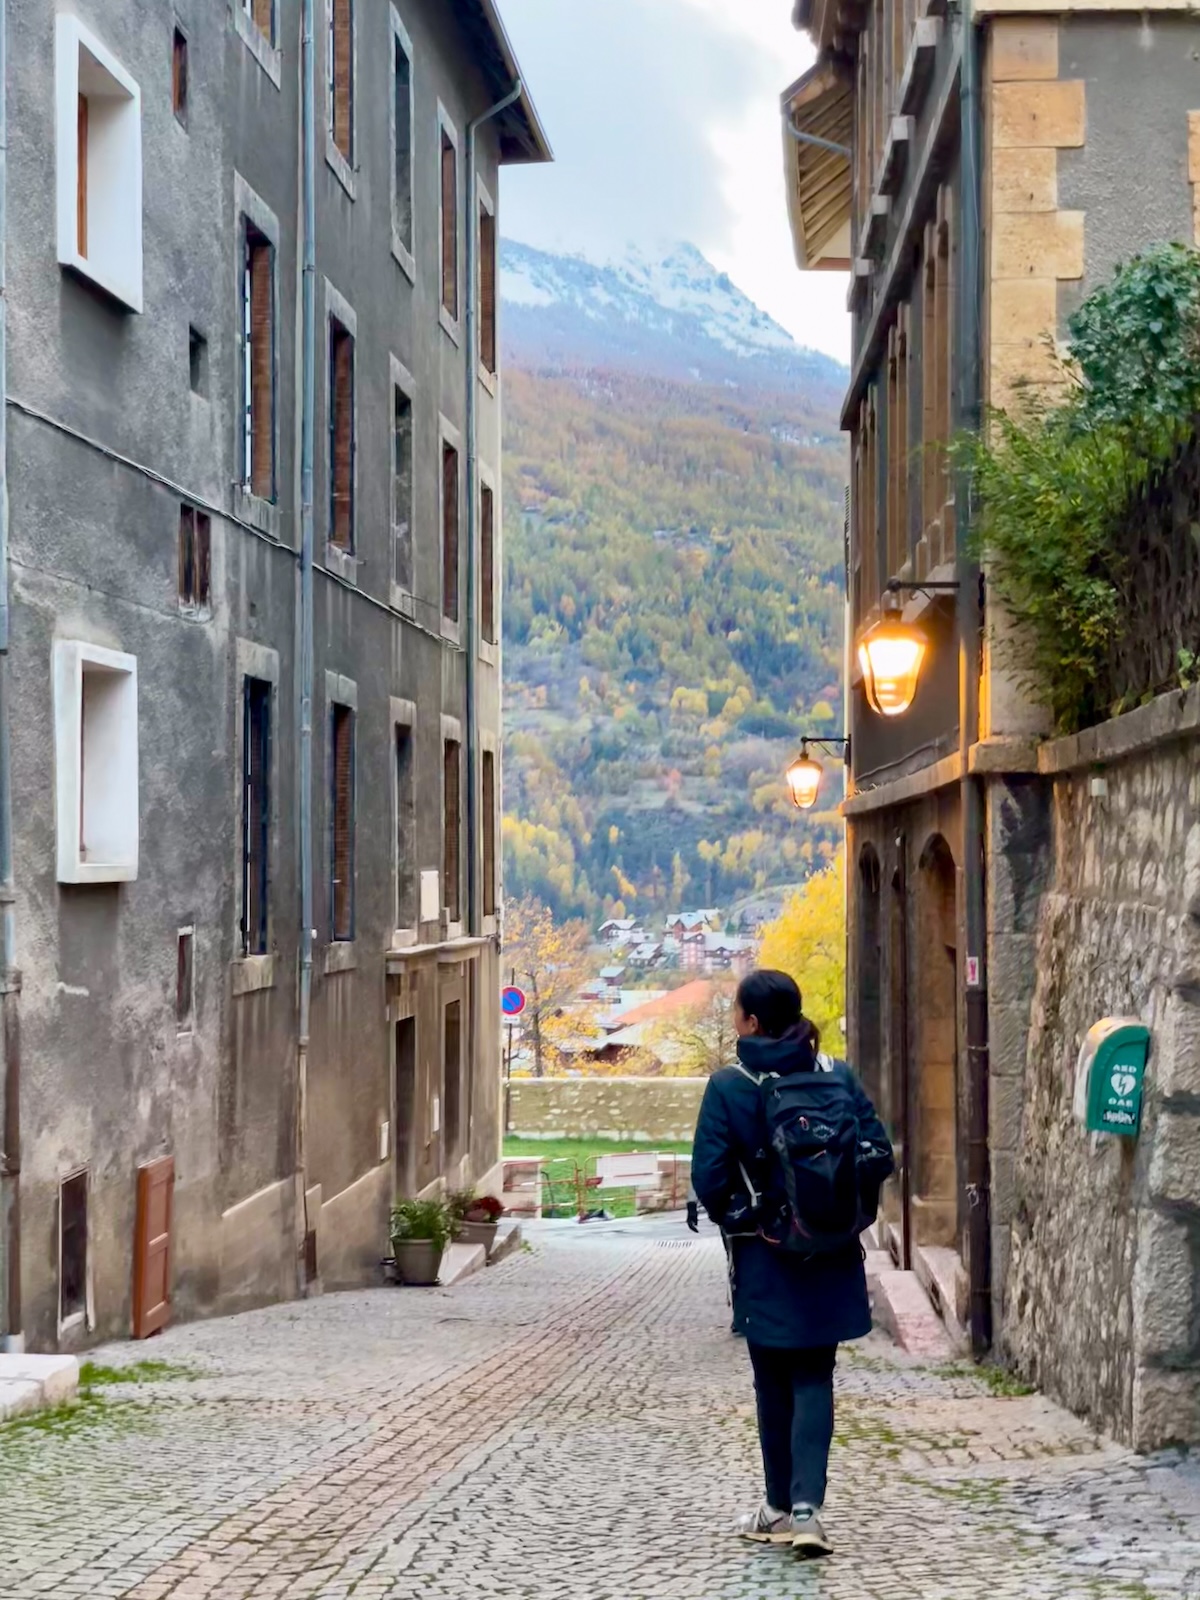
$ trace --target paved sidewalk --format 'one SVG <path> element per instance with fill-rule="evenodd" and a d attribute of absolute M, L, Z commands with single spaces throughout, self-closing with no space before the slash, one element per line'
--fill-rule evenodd
<path fill-rule="evenodd" d="M 145 1381 L 95 1388 L 68 1421 L 39 1419 L 0 1431 L 0 1596 L 179 1600 L 354 1596 L 356 1600 L 924 1600 L 1062 1600 L 1066 1597 L 1200 1598 L 1200 1469 L 1167 1457 L 1146 1463 L 1100 1441 L 1040 1398 L 995 1398 L 972 1373 L 915 1365 L 877 1337 L 843 1355 L 828 1525 L 840 1552 L 830 1563 L 802 1567 L 787 1553 L 740 1546 L 723 1529 L 759 1493 L 758 1467 L 745 1350 L 729 1336 L 720 1245 L 711 1236 L 696 1243 L 675 1223 L 544 1231 L 528 1252 L 450 1292 L 386 1290 L 350 1294 L 172 1330 L 148 1345 L 107 1349 L 100 1359 L 123 1366 L 150 1358 L 170 1365 Z"/>

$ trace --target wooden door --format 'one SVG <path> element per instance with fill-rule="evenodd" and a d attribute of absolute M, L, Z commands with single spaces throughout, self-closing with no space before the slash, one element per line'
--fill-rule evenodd
<path fill-rule="evenodd" d="M 160 1331 L 168 1323 L 170 1311 L 170 1236 L 175 1175 L 173 1157 L 167 1156 L 138 1168 L 134 1272 L 133 1338 L 142 1339 Z"/>

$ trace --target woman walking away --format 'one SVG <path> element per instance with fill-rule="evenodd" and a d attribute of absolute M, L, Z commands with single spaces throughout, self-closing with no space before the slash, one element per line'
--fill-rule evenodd
<path fill-rule="evenodd" d="M 833 1376 L 838 1343 L 864 1337 L 872 1327 L 860 1233 L 874 1219 L 880 1186 L 894 1166 L 890 1142 L 870 1100 L 846 1065 L 819 1054 L 818 1030 L 803 1016 L 800 989 L 785 973 L 757 969 L 742 980 L 733 1005 L 739 1063 L 711 1077 L 699 1112 L 691 1177 L 701 1205 L 730 1238 L 733 1260 L 734 1324 L 747 1340 L 754 1376 L 766 1491 L 761 1507 L 739 1520 L 737 1533 L 757 1542 L 791 1546 L 805 1557 L 832 1552 L 820 1520 L 833 1430 Z"/>

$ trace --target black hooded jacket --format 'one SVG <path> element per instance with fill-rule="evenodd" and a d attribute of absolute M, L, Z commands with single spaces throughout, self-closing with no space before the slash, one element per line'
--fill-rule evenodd
<path fill-rule="evenodd" d="M 732 1238 L 734 1325 L 750 1342 L 774 1348 L 798 1349 L 832 1345 L 867 1335 L 871 1322 L 862 1252 L 856 1242 L 838 1253 L 804 1259 L 753 1236 Z M 757 1190 L 767 1188 L 761 1155 L 763 1137 L 759 1088 L 743 1072 L 731 1067 L 718 1071 L 709 1081 L 700 1110 L 693 1149 L 692 1182 L 701 1204 L 713 1221 L 722 1226 L 732 1204 L 745 1198 L 746 1184 L 739 1167 L 745 1166 Z M 818 1063 L 803 1028 L 777 1040 L 754 1036 L 739 1040 L 738 1055 L 746 1071 L 755 1077 L 815 1070 Z M 890 1151 L 887 1135 L 866 1093 L 853 1078 L 862 1138 Z"/>

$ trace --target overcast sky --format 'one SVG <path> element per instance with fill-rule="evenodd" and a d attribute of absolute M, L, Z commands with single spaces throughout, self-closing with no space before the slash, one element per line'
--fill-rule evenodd
<path fill-rule="evenodd" d="M 502 203 L 504 234 L 535 246 L 607 257 L 631 243 L 649 249 L 681 239 L 693 243 L 801 342 L 846 361 L 849 348 L 845 277 L 837 273 L 800 274 L 795 267 L 785 205 L 779 93 L 812 63 L 812 47 L 791 25 L 792 0 L 500 0 L 502 14 L 557 158 L 554 168 L 507 168 Z"/>

